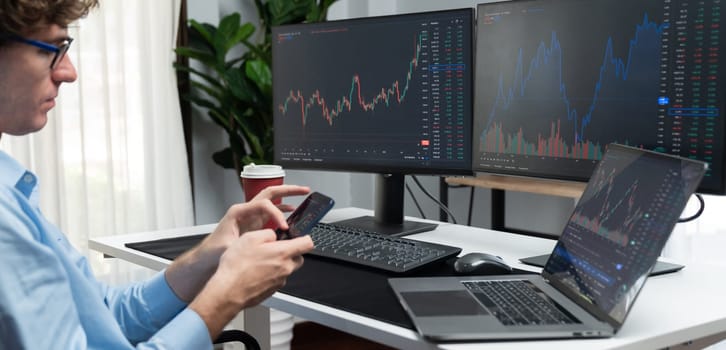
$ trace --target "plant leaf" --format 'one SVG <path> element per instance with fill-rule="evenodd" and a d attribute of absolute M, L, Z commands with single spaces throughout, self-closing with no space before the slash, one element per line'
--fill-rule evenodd
<path fill-rule="evenodd" d="M 306 22 L 318 22 L 318 18 L 320 17 L 321 13 L 321 9 L 317 6 L 314 4 L 312 4 L 310 10 L 306 15 Z"/>
<path fill-rule="evenodd" d="M 260 158 L 262 158 L 264 154 L 264 149 L 261 144 L 260 139 L 257 135 L 248 128 L 246 124 L 240 125 L 249 146 L 253 154 Z"/>
<path fill-rule="evenodd" d="M 321 0 L 318 6 L 320 10 L 317 18 L 311 21 L 318 22 L 320 22 L 325 21 L 327 17 L 328 11 L 331 5 L 337 1 L 338 0 Z"/>
<path fill-rule="evenodd" d="M 218 108 L 212 108 L 208 110 L 208 115 L 211 120 L 221 127 L 228 133 L 232 132 L 230 124 L 226 116 L 224 111 Z"/>
<path fill-rule="evenodd" d="M 264 94 L 272 94 L 272 74 L 269 66 L 266 61 L 260 60 L 251 60 L 246 62 L 245 67 L 245 71 L 246 75 L 250 80 L 254 82 L 260 91 Z"/>
<path fill-rule="evenodd" d="M 214 41 L 218 43 L 218 39 L 226 39 L 234 36 L 237 32 L 240 27 L 241 20 L 241 16 L 238 12 L 234 12 L 222 18 L 218 26 Z M 223 42 L 227 40 L 221 41 Z"/>
<path fill-rule="evenodd" d="M 245 73 L 239 68 L 232 68 L 227 71 L 226 76 L 228 87 L 233 96 L 248 104 L 252 104 L 256 100 L 253 93 L 251 93 L 253 86 L 248 83 L 246 77 Z"/>
<path fill-rule="evenodd" d="M 213 98 L 219 101 L 223 98 L 224 92 L 224 88 L 216 89 L 207 85 L 203 84 L 199 81 L 191 80 L 190 82 L 191 86 L 198 90 L 200 90 L 208 95 Z"/>
<path fill-rule="evenodd" d="M 255 26 L 251 23 L 248 22 L 242 25 L 234 36 L 230 38 L 230 44 L 229 48 L 239 43 L 244 41 L 248 41 L 249 39 L 255 31 Z"/>
<path fill-rule="evenodd" d="M 210 109 L 217 108 L 216 104 L 206 99 L 196 96 L 188 94 L 182 96 L 199 107 Z"/>
<path fill-rule="evenodd" d="M 212 157 L 215 163 L 227 169 L 234 169 L 233 155 L 232 148 L 228 147 L 213 153 Z"/>
<path fill-rule="evenodd" d="M 236 35 L 240 27 L 240 23 L 241 19 L 240 14 L 235 12 L 223 17 L 212 40 L 218 64 L 223 67 L 227 54 L 231 47 L 229 43 Z"/>
<path fill-rule="evenodd" d="M 190 73 L 197 76 L 201 78 L 214 88 L 217 89 L 223 89 L 223 85 L 221 84 L 219 79 L 208 74 L 202 72 L 196 69 L 182 64 L 174 63 L 174 68 L 179 71 L 186 72 Z"/>
<path fill-rule="evenodd" d="M 247 163 L 253 161 L 260 164 L 271 163 L 273 159 L 273 114 L 271 56 L 272 47 L 271 26 L 292 23 L 325 21 L 329 7 L 338 0 L 253 0 L 260 19 L 260 26 L 256 28 L 253 23 L 242 23 L 240 14 L 231 14 L 221 19 L 218 26 L 190 20 L 189 45 L 176 50 L 178 55 L 200 62 L 206 68 L 202 69 L 175 64 L 175 70 L 189 73 L 195 77 L 191 82 L 195 96 L 183 96 L 199 107 L 205 108 L 210 119 L 226 131 L 230 146 L 213 154 L 214 162 L 226 168 L 235 168 L 235 160 Z M 231 49 L 240 44 L 247 50 L 241 55 L 228 58 Z M 254 35 L 258 29 L 260 35 Z"/>
<path fill-rule="evenodd" d="M 266 55 L 265 49 L 263 45 L 261 44 L 254 44 L 246 40 L 242 40 L 241 42 L 248 50 L 248 52 L 242 57 L 244 58 L 257 57 L 265 57 Z"/>
<path fill-rule="evenodd" d="M 271 21 L 270 22 L 270 26 L 292 23 L 299 23 L 304 21 L 311 6 L 316 6 L 317 0 L 269 0 L 267 3 L 270 14 Z"/>
<path fill-rule="evenodd" d="M 216 58 L 215 55 L 209 52 L 198 49 L 187 47 L 179 47 L 174 50 L 178 55 L 199 61 L 206 65 L 214 64 Z"/>
<path fill-rule="evenodd" d="M 210 24 L 206 23 L 201 23 L 191 19 L 189 21 L 192 30 L 189 34 L 197 34 L 203 38 L 206 43 L 213 44 L 213 38 L 216 32 L 216 28 Z"/>

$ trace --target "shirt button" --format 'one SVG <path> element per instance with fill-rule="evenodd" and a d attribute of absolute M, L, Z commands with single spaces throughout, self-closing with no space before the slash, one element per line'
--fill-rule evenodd
<path fill-rule="evenodd" d="M 32 175 L 28 174 L 27 173 L 24 177 L 24 181 L 27 183 L 30 183 L 34 181 L 32 180 L 34 180 Z"/>

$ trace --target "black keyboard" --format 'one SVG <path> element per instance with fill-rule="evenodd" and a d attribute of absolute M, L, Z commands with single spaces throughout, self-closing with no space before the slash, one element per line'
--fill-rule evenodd
<path fill-rule="evenodd" d="M 396 238 L 376 233 L 348 227 L 319 223 L 313 229 L 310 235 L 316 247 L 309 254 L 338 260 L 398 273 L 407 272 L 424 266 L 459 254 L 462 250 L 457 247 L 418 241 L 411 239 L 396 237 Z"/>

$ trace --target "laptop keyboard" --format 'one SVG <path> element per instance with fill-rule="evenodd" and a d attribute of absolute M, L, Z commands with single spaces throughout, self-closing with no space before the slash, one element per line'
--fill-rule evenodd
<path fill-rule="evenodd" d="M 495 281 L 476 281 L 463 283 L 488 310 L 501 322 L 505 325 L 546 325 L 579 323 L 572 317 L 564 312 L 546 297 L 542 296 L 538 288 L 528 281 L 512 280 L 497 280 Z"/>
<path fill-rule="evenodd" d="M 409 271 L 459 254 L 461 249 L 457 247 L 419 241 L 400 237 L 396 238 L 358 229 L 330 224 L 318 223 L 310 234 L 316 246 L 309 254 L 338 260 L 398 273 Z"/>

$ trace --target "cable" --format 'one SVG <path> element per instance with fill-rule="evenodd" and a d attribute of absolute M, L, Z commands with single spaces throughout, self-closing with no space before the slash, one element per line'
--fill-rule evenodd
<path fill-rule="evenodd" d="M 468 210 L 467 226 L 471 226 L 472 218 L 473 205 L 475 193 L 475 186 L 471 186 L 470 189 L 470 196 Z"/>
<path fill-rule="evenodd" d="M 692 221 L 700 217 L 705 209 L 705 202 L 701 194 L 696 193 L 695 195 L 699 202 L 699 208 L 695 214 L 689 217 L 683 218 L 679 218 L 678 223 L 683 223 Z M 445 205 L 434 198 L 427 192 L 419 182 L 415 176 L 412 176 L 413 178 L 424 193 L 437 203 L 452 219 L 456 224 L 456 220 Z M 471 186 L 470 189 L 470 195 L 468 211 L 467 224 L 469 226 L 471 226 L 472 215 L 474 198 L 475 186 Z M 455 186 L 449 185 L 450 188 L 458 188 L 469 187 L 465 185 L 457 185 Z M 413 197 L 410 189 L 406 183 L 407 188 Z M 417 201 L 416 203 L 417 207 L 418 205 Z M 421 209 L 419 206 L 419 212 Z"/>
<path fill-rule="evenodd" d="M 426 216 L 420 205 L 414 195 L 408 183 L 405 183 L 405 187 L 412 199 L 414 203 L 418 209 L 420 214 L 423 219 L 426 219 Z"/>
<path fill-rule="evenodd" d="M 699 217 L 703 212 L 705 208 L 705 202 L 701 195 L 697 193 L 698 194 L 695 194 L 696 198 L 699 200 L 700 206 L 697 212 L 693 215 L 689 217 L 684 218 L 680 218 L 677 223 L 681 223 L 688 222 L 694 220 Z"/>
<path fill-rule="evenodd" d="M 465 188 L 469 188 L 470 192 L 468 208 L 467 225 L 471 227 L 472 221 L 473 205 L 474 201 L 475 193 L 476 186 L 470 185 L 455 185 L 447 184 L 448 188 L 453 189 Z"/>
<path fill-rule="evenodd" d="M 422 192 L 437 204 L 440 208 L 446 212 L 446 213 L 451 219 L 454 224 L 457 224 L 457 221 L 453 215 L 447 207 L 440 201 L 428 192 L 419 181 L 415 175 L 411 175 L 411 177 L 418 186 Z"/>

